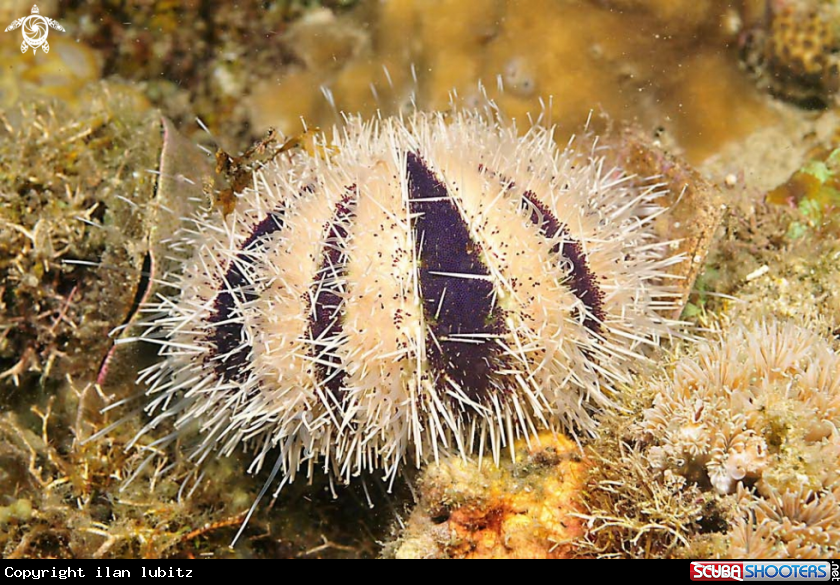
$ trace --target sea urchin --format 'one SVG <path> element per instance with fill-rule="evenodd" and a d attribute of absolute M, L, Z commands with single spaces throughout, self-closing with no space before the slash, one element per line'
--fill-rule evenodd
<path fill-rule="evenodd" d="M 596 146 L 583 153 L 557 149 L 549 129 L 534 127 L 523 136 L 484 113 L 417 114 L 407 119 L 352 120 L 329 141 L 329 157 L 287 152 L 257 172 L 227 218 L 210 209 L 189 220 L 183 242 L 196 250 L 181 272 L 167 277 L 176 293 L 150 304 L 143 339 L 161 345 L 162 361 L 142 373 L 150 400 L 148 430 L 172 420 L 176 431 L 198 420 L 201 434 L 193 454 L 199 462 L 211 452 L 227 455 L 242 447 L 253 453 L 252 473 L 260 469 L 270 451 L 278 449 L 274 473 L 290 481 L 304 467 L 309 474 L 317 464 L 342 482 L 365 470 L 382 469 L 391 480 L 404 460 L 419 464 L 444 452 L 490 454 L 497 460 L 501 449 L 544 428 L 593 433 L 592 413 L 609 405 L 612 388 L 629 377 L 629 365 L 670 330 L 675 294 L 661 282 L 668 266 L 678 261 L 653 234 L 650 223 L 663 210 L 656 203 L 663 186 L 634 180 L 618 168 L 608 168 Z"/>

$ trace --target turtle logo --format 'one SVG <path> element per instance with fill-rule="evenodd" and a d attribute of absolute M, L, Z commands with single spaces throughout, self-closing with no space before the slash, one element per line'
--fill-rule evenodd
<path fill-rule="evenodd" d="M 5 30 L 6 32 L 17 29 L 22 26 L 23 42 L 21 46 L 21 52 L 25 53 L 28 47 L 32 47 L 34 55 L 39 47 L 47 54 L 50 48 L 47 39 L 49 26 L 65 33 L 65 29 L 55 20 L 40 15 L 37 5 L 33 5 L 30 15 L 13 21 Z"/>

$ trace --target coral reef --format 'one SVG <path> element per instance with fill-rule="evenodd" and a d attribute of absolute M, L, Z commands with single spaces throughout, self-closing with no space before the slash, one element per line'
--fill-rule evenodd
<path fill-rule="evenodd" d="M 702 172 L 722 188 L 727 209 L 684 316 L 705 326 L 714 326 L 718 315 L 726 314 L 729 320 L 791 319 L 805 323 L 821 320 L 840 328 L 840 299 L 837 286 L 838 263 L 837 226 L 833 192 L 836 179 L 836 164 L 830 155 L 838 148 L 838 117 L 832 111 L 806 117 L 787 107 L 783 122 L 763 129 L 741 142 L 731 144 L 703 165 Z"/>
<path fill-rule="evenodd" d="M 840 204 L 840 148 L 819 150 L 811 153 L 808 161 L 783 184 L 768 192 L 766 200 L 771 203 L 796 207 L 801 213 L 802 219 L 791 224 L 788 237 L 795 239 L 805 236 L 807 232 L 819 232 L 838 233 L 837 217 L 834 211 Z"/>
<path fill-rule="evenodd" d="M 6 65 L 0 71 L 0 108 L 6 109 L 29 101 L 34 98 L 48 96 L 58 98 L 64 104 L 71 107 L 79 105 L 81 98 L 86 95 L 83 90 L 87 85 L 100 80 L 102 69 L 99 54 L 85 44 L 75 42 L 58 32 L 49 38 L 52 50 L 48 55 L 40 51 L 36 55 L 32 50 L 23 55 L 18 48 L 4 44 L 0 53 L 0 57 Z"/>
<path fill-rule="evenodd" d="M 781 493 L 770 489 L 764 498 L 755 498 L 745 494 L 739 508 L 747 513 L 741 515 L 728 534 L 729 542 L 727 554 L 728 558 L 747 558 L 768 559 L 781 558 L 804 559 L 837 559 L 840 539 L 840 489 L 836 487 L 832 490 L 812 491 L 804 489 L 797 489 Z"/>
<path fill-rule="evenodd" d="M 833 2 L 776 2 L 767 22 L 747 30 L 740 41 L 742 62 L 761 87 L 778 97 L 808 107 L 823 107 L 831 103 L 840 86 L 840 8 Z"/>
<path fill-rule="evenodd" d="M 482 0 L 478 2 L 395 0 L 387 2 L 277 2 L 264 9 L 259 3 L 213 4 L 105 0 L 97 3 L 62 3 L 56 15 L 68 30 L 65 38 L 81 40 L 75 53 L 88 56 L 92 47 L 105 75 L 138 81 L 140 89 L 183 131 L 204 141 L 192 119 L 197 113 L 229 151 L 241 150 L 271 126 L 290 136 L 301 131 L 301 116 L 311 125 L 325 127 L 340 121 L 339 110 L 367 115 L 402 112 L 413 102 L 425 110 L 447 109 L 453 89 L 470 104 L 476 100 L 479 79 L 512 118 L 538 114 L 546 102 L 551 116 L 568 135 L 583 124 L 593 106 L 617 118 L 636 119 L 671 136 L 692 162 L 706 157 L 727 141 L 742 136 L 775 117 L 726 51 L 743 23 L 753 22 L 754 2 L 645 3 L 626 0 L 523 3 L 519 0 Z M 557 22 L 576 22 L 574 27 L 557 26 Z"/>
<path fill-rule="evenodd" d="M 4 29 L 13 19 L 28 15 L 32 7 L 32 3 L 28 0 L 8 0 L 0 6 L 0 23 L 2 23 Z M 55 14 L 58 0 L 42 0 L 39 7 L 44 14 Z"/>
<path fill-rule="evenodd" d="M 519 440 L 513 450 L 513 458 L 507 457 L 497 466 L 491 463 L 449 458 L 428 466 L 417 483 L 423 498 L 408 519 L 402 536 L 388 545 L 383 555 L 399 558 L 568 558 L 572 552 L 572 544 L 583 532 L 580 497 L 588 463 L 582 457 L 578 446 L 566 437 L 544 433 L 529 442 Z"/>
<path fill-rule="evenodd" d="M 767 125 L 738 141 L 730 142 L 696 168 L 705 177 L 721 187 L 727 194 L 725 199 L 728 207 L 737 209 L 739 213 L 750 213 L 749 208 L 764 199 L 766 194 L 789 180 L 791 176 L 818 153 L 829 152 L 840 145 L 836 142 L 837 132 L 840 122 L 837 113 L 831 110 L 811 112 L 776 101 L 774 108 L 778 114 L 776 122 Z"/>
<path fill-rule="evenodd" d="M 353 7 L 354 0 L 311 1 L 307 0 L 285 0 L 266 4 L 252 1 L 236 3 L 173 2 L 166 0 L 105 0 L 98 2 L 65 2 L 59 6 L 58 16 L 71 36 L 81 40 L 101 55 L 106 76 L 116 75 L 123 79 L 136 81 L 145 94 L 181 131 L 205 140 L 193 122 L 197 113 L 229 149 L 243 149 L 262 129 L 249 133 L 249 110 L 244 99 L 260 79 L 274 79 L 296 59 L 288 47 L 298 39 L 283 36 L 289 24 L 313 12 L 342 13 Z M 322 36 L 312 48 L 326 47 L 335 45 Z"/>
<path fill-rule="evenodd" d="M 274 504 L 259 506 L 235 551 L 227 546 L 269 472 L 254 480 L 235 460 L 210 458 L 203 469 L 207 482 L 184 456 L 194 445 L 154 443 L 176 431 L 166 423 L 138 438 L 145 419 L 101 407 L 134 395 L 136 370 L 152 357 L 136 344 L 112 342 L 137 334 L 138 303 L 164 290 L 159 279 L 190 251 L 168 247 L 178 221 L 199 200 L 204 161 L 182 156 L 188 149 L 173 127 L 207 143 L 194 116 L 208 123 L 217 145 L 236 153 L 272 124 L 291 136 L 282 157 L 298 156 L 302 115 L 312 129 L 339 121 L 338 111 L 391 114 L 418 107 L 449 111 L 452 89 L 469 105 L 483 102 L 478 80 L 509 117 L 522 121 L 530 111 L 573 133 L 595 107 L 639 127 L 611 142 L 626 168 L 643 176 L 662 173 L 676 207 L 653 226 L 657 236 L 690 259 L 669 271 L 683 297 L 712 247 L 682 318 L 724 332 L 721 343 L 675 341 L 676 367 L 665 376 L 650 364 L 634 365 L 635 383 L 615 395 L 619 407 L 599 414 L 599 436 L 580 450 L 561 437 L 544 435 L 495 466 L 442 457 L 425 471 L 418 485 L 421 498 L 402 537 L 386 553 L 402 557 L 549 556 L 837 557 L 839 543 L 835 348 L 829 332 L 840 332 L 840 246 L 837 242 L 838 140 L 827 136 L 838 121 L 830 110 L 813 119 L 783 101 L 809 107 L 833 107 L 838 92 L 838 3 L 834 0 L 596 0 L 362 1 L 344 0 L 222 3 L 133 0 L 92 2 L 44 0 L 37 5 L 68 30 L 50 35 L 50 54 L 19 54 L 19 36 L 0 53 L 0 372 L 0 551 L 5 558 L 38 557 L 374 556 L 383 531 L 405 500 L 377 481 L 335 488 L 322 478 L 287 486 Z M 247 165 L 218 173 L 216 211 L 229 212 L 251 179 Z M 14 0 L 0 4 L 0 23 L 30 13 L 32 0 Z M 679 393 L 671 385 L 699 384 L 710 373 L 730 384 Z M 739 386 L 732 380 L 750 352 L 763 360 Z M 661 147 L 696 162 L 717 154 L 703 169 L 707 182 Z M 184 175 L 197 182 L 189 197 L 181 198 Z M 811 323 L 820 336 L 776 320 Z M 737 69 L 737 49 L 758 86 Z M 153 449 L 167 472 L 144 458 Z M 176 124 L 165 123 L 149 104 L 160 107 Z M 717 232 L 722 194 L 728 209 Z M 598 115 L 590 127 L 608 127 Z"/>
<path fill-rule="evenodd" d="M 689 313 L 683 314 L 704 326 L 714 326 L 722 314 L 728 321 L 791 320 L 802 323 L 823 322 L 831 331 L 840 328 L 840 248 L 837 241 L 834 214 L 805 199 L 797 208 L 746 198 L 731 202 L 707 262 L 690 298 Z"/>

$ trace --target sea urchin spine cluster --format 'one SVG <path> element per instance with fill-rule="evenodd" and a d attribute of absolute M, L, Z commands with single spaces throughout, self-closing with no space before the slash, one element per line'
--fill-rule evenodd
<path fill-rule="evenodd" d="M 458 113 L 351 122 L 331 139 L 330 157 L 285 154 L 253 174 L 253 183 L 224 221 L 212 210 L 191 219 L 182 243 L 197 250 L 180 273 L 168 276 L 175 293 L 150 304 L 143 339 L 160 345 L 163 361 L 142 373 L 151 400 L 149 429 L 174 420 L 173 438 L 190 422 L 200 421 L 201 438 L 193 454 L 199 461 L 215 450 L 226 456 L 241 446 L 255 454 L 250 472 L 260 469 L 271 449 L 279 449 L 275 471 L 291 482 L 297 472 L 319 465 L 342 482 L 363 471 L 381 469 L 392 479 L 405 459 L 419 464 L 444 452 L 492 454 L 544 429 L 592 433 L 594 412 L 609 405 L 614 384 L 628 380 L 631 363 L 670 330 L 675 293 L 663 283 L 667 267 L 678 261 L 651 232 L 663 186 L 634 180 L 618 168 L 608 168 L 596 147 L 585 153 L 557 149 L 549 130 L 536 127 L 521 136 L 484 114 Z"/>

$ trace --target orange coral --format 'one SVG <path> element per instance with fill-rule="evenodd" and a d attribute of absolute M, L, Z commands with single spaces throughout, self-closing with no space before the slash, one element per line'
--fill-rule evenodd
<path fill-rule="evenodd" d="M 529 445 L 523 440 L 514 446 L 515 460 L 506 459 L 498 467 L 455 459 L 444 460 L 429 467 L 421 479 L 422 501 L 410 518 L 403 540 L 398 543 L 394 554 L 399 557 L 492 558 L 566 558 L 572 555 L 575 540 L 583 535 L 583 522 L 576 514 L 583 512 L 580 499 L 588 465 L 586 460 L 581 458 L 578 446 L 566 437 L 544 433 Z"/>

